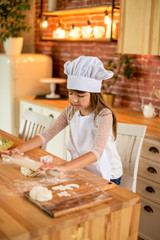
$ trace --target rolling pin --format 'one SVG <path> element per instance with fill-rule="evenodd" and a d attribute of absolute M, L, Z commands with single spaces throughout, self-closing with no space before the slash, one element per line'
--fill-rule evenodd
<path fill-rule="evenodd" d="M 0 155 L 4 158 L 8 158 L 9 159 L 14 163 L 21 166 L 21 167 L 25 167 L 30 169 L 34 171 L 35 171 L 44 164 L 41 162 L 36 161 L 29 159 L 26 158 L 19 155 L 14 154 L 10 156 L 5 154 Z M 64 179 L 64 174 L 65 173 L 56 171 L 50 170 L 49 170 L 46 172 L 54 176 L 62 179 L 63 177 Z"/>

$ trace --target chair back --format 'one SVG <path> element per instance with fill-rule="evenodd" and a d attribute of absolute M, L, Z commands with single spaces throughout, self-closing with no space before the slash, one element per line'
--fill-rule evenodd
<path fill-rule="evenodd" d="M 19 131 L 19 138 L 20 138 L 26 141 L 30 140 L 32 138 L 38 134 L 42 132 L 47 128 L 48 128 L 53 120 L 54 119 L 48 116 L 43 115 L 39 113 L 34 112 L 30 110 L 25 110 L 25 111 L 21 120 L 21 123 Z M 46 149 L 46 145 L 43 145 L 42 148 L 43 149 L 45 150 Z"/>
<path fill-rule="evenodd" d="M 146 130 L 146 126 L 142 125 L 131 124 L 121 123 L 118 122 L 117 127 L 117 135 L 116 144 L 119 155 L 120 155 L 123 166 L 123 174 L 121 182 L 121 186 L 122 186 L 134 192 L 136 192 L 136 185 L 138 168 L 141 149 Z"/>

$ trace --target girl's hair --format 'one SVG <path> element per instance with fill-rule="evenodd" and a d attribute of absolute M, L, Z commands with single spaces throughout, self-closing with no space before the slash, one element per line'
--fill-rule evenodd
<path fill-rule="evenodd" d="M 91 104 L 93 108 L 95 111 L 95 117 L 97 116 L 102 109 L 107 108 L 112 112 L 113 122 L 113 131 L 115 139 L 116 139 L 117 135 L 117 121 L 116 117 L 114 113 L 107 104 L 104 99 L 101 93 L 90 93 L 91 95 Z"/>
<path fill-rule="evenodd" d="M 91 105 L 93 108 L 95 112 L 95 119 L 96 117 L 104 108 L 108 108 L 112 113 L 113 121 L 113 133 L 116 140 L 117 134 L 117 121 L 116 117 L 114 113 L 107 104 L 104 99 L 101 93 L 90 93 L 91 95 Z M 68 91 L 73 91 L 79 93 L 85 93 L 84 91 L 74 90 L 70 90 Z"/>

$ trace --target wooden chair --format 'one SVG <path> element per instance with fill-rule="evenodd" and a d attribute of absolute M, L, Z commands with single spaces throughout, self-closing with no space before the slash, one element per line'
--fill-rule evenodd
<path fill-rule="evenodd" d="M 25 110 L 24 114 L 21 120 L 21 123 L 19 131 L 19 138 L 23 139 L 23 140 L 27 141 L 43 131 L 50 126 L 50 125 L 53 120 L 54 119 L 48 116 L 43 115 L 39 113 L 33 112 L 30 110 Z M 44 145 L 42 145 L 42 149 L 46 150 L 46 144 Z"/>
<path fill-rule="evenodd" d="M 131 124 L 121 123 L 118 122 L 117 127 L 117 136 L 116 143 L 117 149 L 122 161 L 123 167 L 123 175 L 121 181 L 121 186 L 130 190 L 134 192 L 136 192 L 136 187 L 137 177 L 138 167 L 141 149 L 146 130 L 146 126 L 142 125 Z"/>

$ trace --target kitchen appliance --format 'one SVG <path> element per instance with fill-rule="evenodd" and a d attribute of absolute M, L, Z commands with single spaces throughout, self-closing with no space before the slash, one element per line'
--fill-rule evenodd
<path fill-rule="evenodd" d="M 42 78 L 48 78 L 52 77 L 52 61 L 51 57 L 41 54 L 22 54 L 15 56 L 9 56 L 4 54 L 0 54 L 0 113 L 1 111 L 0 118 L 0 128 L 5 131 L 14 135 L 18 135 L 19 123 L 19 109 L 18 100 L 20 96 L 34 95 L 41 94 L 47 94 L 50 90 L 49 85 L 41 83 L 40 80 Z"/>

